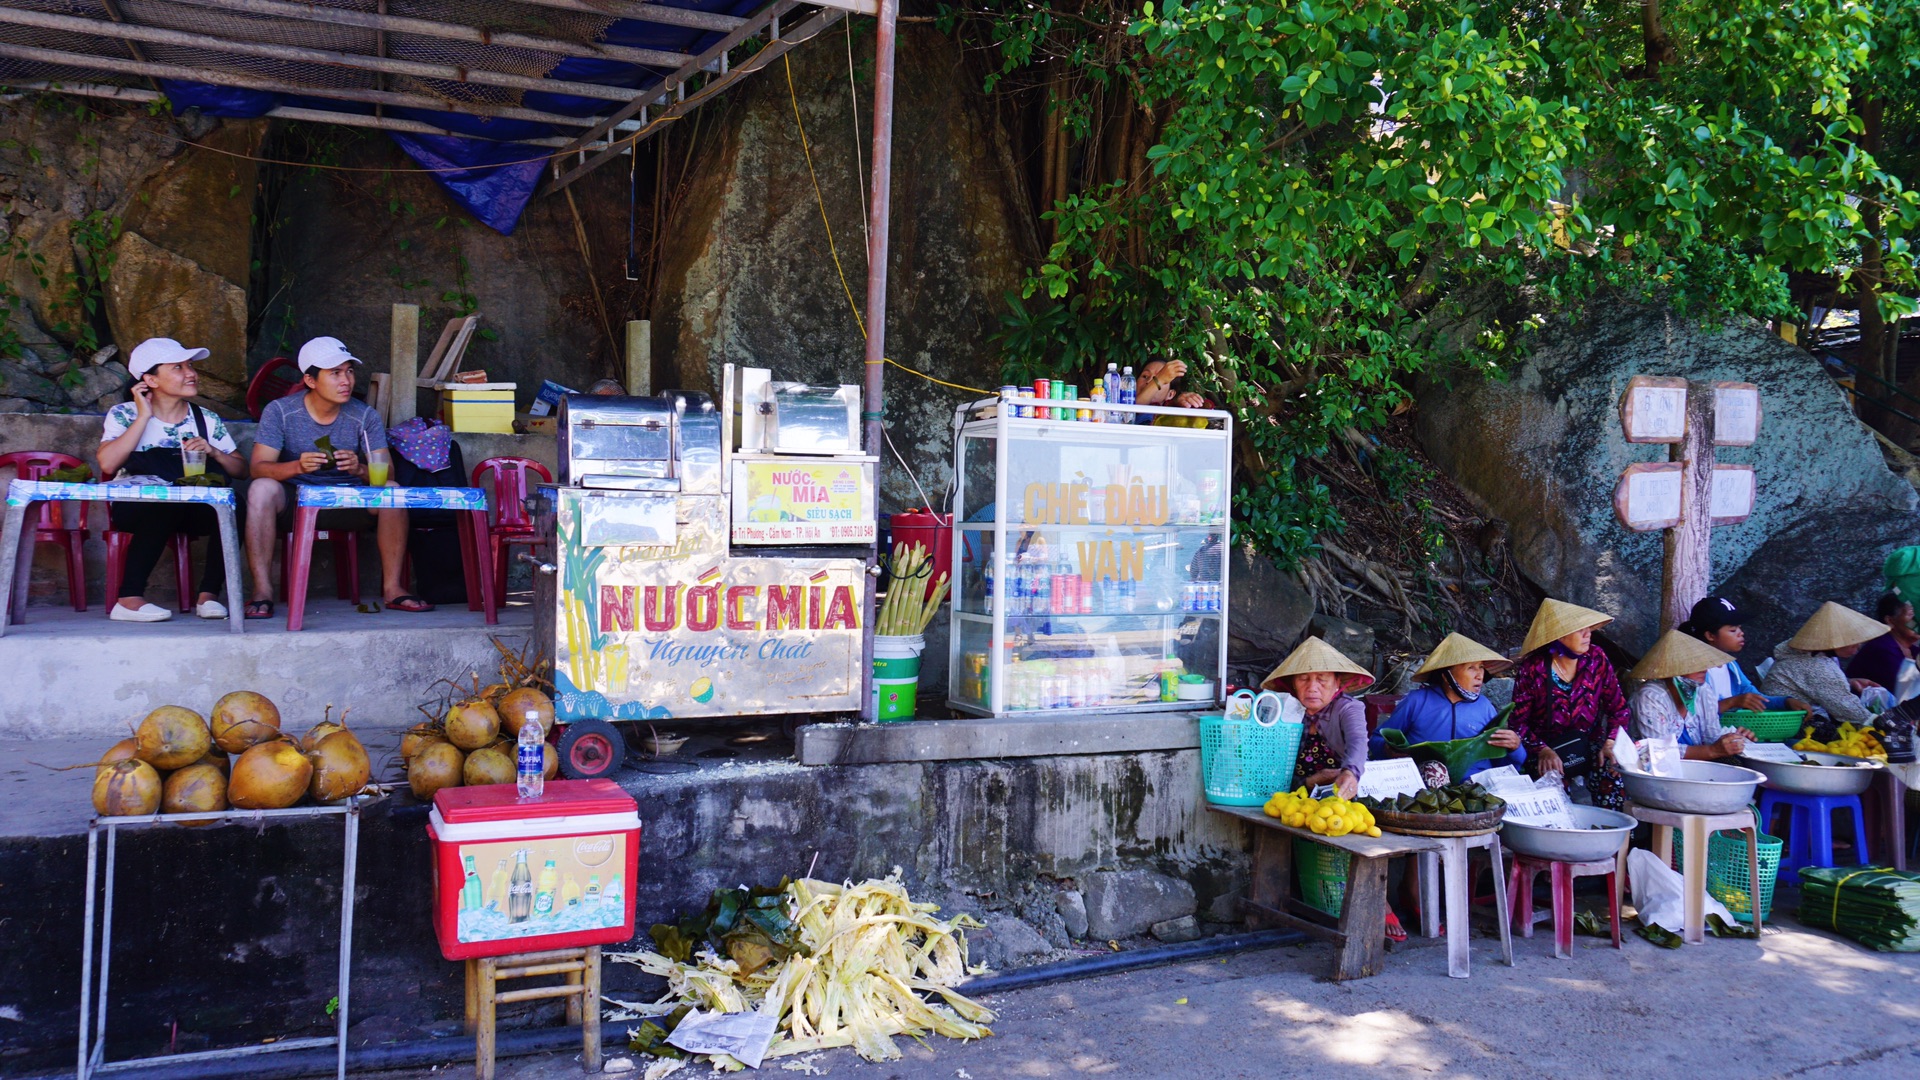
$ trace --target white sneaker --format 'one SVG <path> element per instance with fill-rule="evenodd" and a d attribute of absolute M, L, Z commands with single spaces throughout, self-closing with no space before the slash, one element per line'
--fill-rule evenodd
<path fill-rule="evenodd" d="M 195 613 L 200 619 L 215 620 L 228 619 L 229 612 L 226 606 L 215 600 L 200 602 L 195 608 Z"/>
<path fill-rule="evenodd" d="M 148 623 L 170 620 L 173 614 L 169 609 L 147 602 L 137 609 L 130 609 L 118 603 L 114 603 L 110 616 L 110 620 Z"/>

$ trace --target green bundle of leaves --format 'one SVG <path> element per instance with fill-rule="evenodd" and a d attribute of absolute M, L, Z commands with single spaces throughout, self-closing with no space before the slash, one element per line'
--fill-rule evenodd
<path fill-rule="evenodd" d="M 1920 221 L 1912 174 L 1920 85 L 1920 7 L 1909 0 L 1673 0 L 1657 7 L 1611 0 L 1500 3 L 1451 0 L 1188 0 L 1035 5 L 980 0 L 949 12 L 950 23 L 999 46 L 997 80 L 1014 81 L 1044 60 L 1050 107 L 1067 111 L 1068 135 L 1098 136 L 1063 85 L 1091 86 L 1158 124 L 1145 171 L 1083 186 L 1046 210 L 1056 239 L 1017 297 L 1002 332 L 1009 376 L 1168 357 L 1187 361 L 1193 381 L 1237 410 L 1242 422 L 1242 486 L 1234 501 L 1244 531 L 1287 563 L 1313 551 L 1314 536 L 1339 524 L 1328 491 L 1297 467 L 1345 431 L 1375 427 L 1408 401 L 1412 375 L 1447 363 L 1497 373 L 1534 329 L 1603 290 L 1670 303 L 1685 315 L 1796 319 L 1787 273 L 1825 274 L 1890 317 L 1914 313 L 1919 285 L 1910 240 Z"/>
<path fill-rule="evenodd" d="M 715 890 L 703 912 L 681 917 L 675 924 L 654 924 L 649 931 L 659 953 L 679 963 L 691 963 L 695 952 L 703 945 L 711 947 L 718 956 L 727 957 L 739 964 L 742 975 L 751 975 L 767 965 L 797 953 L 808 956 L 786 911 L 785 898 L 790 879 L 784 878 L 777 885 Z"/>

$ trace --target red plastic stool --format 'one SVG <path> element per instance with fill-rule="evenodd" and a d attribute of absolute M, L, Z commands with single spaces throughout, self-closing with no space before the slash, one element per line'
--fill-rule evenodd
<path fill-rule="evenodd" d="M 105 534 L 107 546 L 105 607 L 109 617 L 117 601 L 125 576 L 125 563 L 132 533 L 109 529 Z M 175 552 L 175 563 L 178 582 L 179 611 L 184 614 L 194 609 L 189 548 L 191 537 L 184 533 L 175 533 L 169 542 Z"/>
<path fill-rule="evenodd" d="M 1580 863 L 1554 862 L 1516 855 L 1509 874 L 1508 892 L 1512 903 L 1513 917 L 1524 938 L 1533 936 L 1532 887 L 1536 875 L 1545 871 L 1550 875 L 1556 958 L 1571 959 L 1574 924 L 1573 907 L 1573 882 L 1577 877 L 1606 876 L 1613 947 L 1621 948 L 1619 893 L 1616 888 L 1616 864 L 1614 860 Z"/>
<path fill-rule="evenodd" d="M 357 604 L 361 602 L 357 533 L 340 530 L 323 530 L 315 534 L 315 540 L 328 540 L 332 543 L 335 574 L 336 598 Z M 281 582 L 282 597 L 290 600 L 295 594 L 295 590 L 304 597 L 309 583 L 310 565 L 295 566 L 294 553 L 294 538 L 291 531 L 284 540 Z"/>

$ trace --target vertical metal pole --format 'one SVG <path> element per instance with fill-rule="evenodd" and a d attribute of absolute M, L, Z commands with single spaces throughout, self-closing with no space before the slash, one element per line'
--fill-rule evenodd
<path fill-rule="evenodd" d="M 90 1056 L 89 1068 L 96 1068 L 103 1061 L 107 1026 L 107 1003 L 112 943 L 111 939 L 117 846 L 117 828 L 110 823 L 107 827 L 107 848 L 104 878 L 103 912 L 100 945 L 100 972 L 97 1001 L 96 1030 L 96 1041 Z"/>
<path fill-rule="evenodd" d="M 89 1072 L 88 1061 L 90 1049 L 89 1030 L 92 987 L 92 962 L 94 935 L 95 898 L 99 825 L 95 822 L 89 826 L 84 906 L 83 975 L 80 1008 L 78 1062 L 76 1075 L 79 1080 L 87 1080 Z"/>
<path fill-rule="evenodd" d="M 347 1043 L 353 922 L 360 818 L 360 807 L 357 800 L 351 801 L 346 814 L 342 884 L 340 941 L 337 986 L 338 1008 L 336 1014 L 338 1063 L 337 1080 L 347 1080 Z"/>
<path fill-rule="evenodd" d="M 890 204 L 890 169 L 894 92 L 895 46 L 899 0 L 879 0 L 874 77 L 874 106 L 866 311 L 867 335 L 864 354 L 865 452 L 880 459 L 876 466 L 876 484 L 884 465 L 882 411 L 883 398 Z M 874 720 L 874 701 L 871 666 L 876 578 L 871 577 L 866 594 L 866 617 L 863 629 L 863 649 L 861 710 L 863 719 Z"/>

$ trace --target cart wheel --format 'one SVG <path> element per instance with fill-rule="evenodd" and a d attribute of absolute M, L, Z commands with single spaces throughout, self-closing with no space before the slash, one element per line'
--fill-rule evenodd
<path fill-rule="evenodd" d="M 613 725 L 603 720 L 585 719 L 569 722 L 560 737 L 557 749 L 561 771 L 570 779 L 592 779 L 610 775 L 620 767 L 624 758 L 624 741 Z"/>

